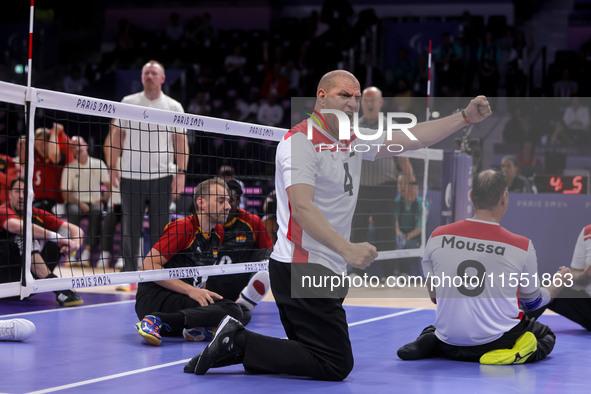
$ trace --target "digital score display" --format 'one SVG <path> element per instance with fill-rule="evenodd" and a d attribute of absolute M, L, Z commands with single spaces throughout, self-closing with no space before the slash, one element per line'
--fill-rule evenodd
<path fill-rule="evenodd" d="M 579 175 L 573 176 L 562 176 L 540 175 L 536 175 L 534 178 L 534 183 L 537 189 L 538 193 L 549 193 L 572 194 L 588 194 L 588 184 L 589 180 L 588 176 Z"/>

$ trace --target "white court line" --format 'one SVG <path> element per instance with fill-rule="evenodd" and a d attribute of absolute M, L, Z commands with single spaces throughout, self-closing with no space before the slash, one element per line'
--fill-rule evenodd
<path fill-rule="evenodd" d="M 27 393 L 30 394 L 37 394 L 48 393 L 58 391 L 90 384 L 122 377 L 167 367 L 176 365 L 186 363 L 191 359 L 188 359 L 159 365 L 126 372 L 107 376 L 74 383 L 41 390 Z"/>
<path fill-rule="evenodd" d="M 27 393 L 28 394 L 40 394 L 54 392 L 58 391 L 100 382 L 141 373 L 149 371 L 163 368 L 180 364 L 187 363 L 191 359 L 187 359 L 154 366 L 126 372 L 83 381 L 36 391 Z M 395 317 L 420 311 L 427 309 L 421 308 L 412 309 L 403 311 L 364 320 L 348 324 L 349 327 L 351 327 Z M 122 301 L 118 303 L 124 303 L 130 301 Z M 31 313 L 37 313 L 36 311 Z"/>
<path fill-rule="evenodd" d="M 47 313 L 58 312 L 74 311 L 83 309 L 94 308 L 103 306 L 120 304 L 131 303 L 135 303 L 135 299 L 133 300 L 116 301 L 97 304 L 79 306 L 71 307 L 64 307 L 56 309 L 52 309 L 36 311 L 18 313 L 5 315 L 0 315 L 0 318 L 4 318 L 16 316 L 31 315 Z"/>

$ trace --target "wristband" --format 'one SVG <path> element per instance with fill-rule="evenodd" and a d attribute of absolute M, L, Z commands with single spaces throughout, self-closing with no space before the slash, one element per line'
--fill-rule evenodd
<path fill-rule="evenodd" d="M 184 169 L 177 169 L 177 173 L 180 173 L 185 174 L 186 172 L 186 170 Z"/>
<path fill-rule="evenodd" d="M 63 236 L 55 232 L 48 230 L 46 230 L 47 237 L 46 237 L 48 241 L 51 241 L 57 243 L 60 239 L 64 238 Z"/>
<path fill-rule="evenodd" d="M 471 124 L 471 123 L 468 118 L 464 110 L 463 111 L 462 109 L 461 114 L 463 118 L 466 123 L 467 124 Z"/>

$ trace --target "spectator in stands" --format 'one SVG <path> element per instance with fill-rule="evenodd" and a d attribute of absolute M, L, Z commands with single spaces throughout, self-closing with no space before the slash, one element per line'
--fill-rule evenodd
<path fill-rule="evenodd" d="M 571 73 L 569 68 L 565 67 L 562 71 L 562 78 L 559 80 L 553 83 L 553 91 L 554 97 L 570 97 L 578 93 L 579 86 L 577 81 L 571 79 Z"/>
<path fill-rule="evenodd" d="M 236 107 L 239 111 L 239 116 L 238 120 L 244 122 L 248 122 L 252 123 L 256 122 L 259 106 L 258 93 L 258 89 L 253 86 L 250 90 L 246 100 L 237 99 Z"/>
<path fill-rule="evenodd" d="M 71 140 L 71 145 L 75 160 L 66 166 L 61 179 L 61 187 L 63 198 L 66 204 L 67 221 L 79 227 L 82 216 L 86 216 L 89 220 L 84 249 L 79 257 L 82 266 L 91 266 L 91 250 L 100 243 L 100 232 L 103 208 L 103 200 L 109 197 L 107 193 L 103 194 L 101 189 L 102 185 L 108 190 L 110 185 L 108 168 L 102 160 L 90 156 L 88 152 L 88 144 L 82 136 L 74 136 Z"/>
<path fill-rule="evenodd" d="M 179 42 L 184 35 L 184 27 L 180 22 L 180 18 L 178 13 L 174 12 L 169 15 L 169 24 L 165 30 L 165 36 L 169 43 L 176 47 L 178 47 Z"/>
<path fill-rule="evenodd" d="M 63 88 L 66 93 L 79 94 L 83 94 L 85 90 L 89 85 L 88 80 L 83 76 L 81 67 L 78 65 L 74 65 L 72 68 L 71 73 L 64 78 L 63 84 Z"/>
<path fill-rule="evenodd" d="M 499 74 L 498 69 L 501 58 L 500 48 L 493 40 L 492 32 L 488 31 L 485 34 L 485 41 L 479 45 L 477 56 L 478 62 L 479 90 L 486 96 L 490 98 L 498 96 Z"/>
<path fill-rule="evenodd" d="M 228 77 L 235 75 L 236 79 L 240 79 L 244 71 L 247 61 L 246 57 L 242 53 L 242 47 L 240 44 L 236 44 L 233 49 L 232 54 L 227 55 L 224 61 L 224 68 Z"/>
<path fill-rule="evenodd" d="M 63 221 L 50 213 L 33 207 L 32 218 L 31 273 L 36 279 L 45 279 L 57 277 L 52 271 L 59 262 L 60 255 L 70 255 L 79 249 L 84 235 L 80 228 L 70 223 Z M 24 178 L 16 178 L 11 182 L 8 202 L 0 206 L 0 239 L 4 240 L 1 244 L 0 252 L 2 256 L 1 263 L 18 268 L 14 276 L 16 280 L 20 280 L 21 257 L 25 250 L 25 241 L 23 237 L 24 228 L 25 182 Z M 55 291 L 57 305 L 66 307 L 80 305 L 83 301 L 78 294 L 71 290 Z M 48 244 L 57 245 L 58 255 L 53 254 L 54 248 L 47 249 Z M 0 278 L 0 282 L 6 282 L 7 278 Z"/>
<path fill-rule="evenodd" d="M 519 174 L 519 168 L 516 159 L 512 156 L 507 156 L 502 159 L 501 164 L 501 169 L 507 181 L 508 187 L 508 192 L 523 193 L 532 193 L 533 191 L 531 186 L 529 182 L 526 178 Z"/>
<path fill-rule="evenodd" d="M 211 107 L 208 101 L 209 99 L 208 94 L 200 89 L 190 101 L 190 102 L 186 112 L 199 115 L 209 116 L 211 109 Z"/>
<path fill-rule="evenodd" d="M 164 228 L 170 221 L 170 207 L 173 197 L 177 198 L 184 190 L 185 178 L 189 155 L 189 149 L 185 129 L 167 127 L 134 121 L 122 120 L 114 120 L 104 145 L 111 150 L 106 158 L 110 171 L 109 177 L 112 184 L 120 183 L 122 210 L 122 246 L 125 263 L 124 271 L 135 271 L 137 267 L 137 258 L 142 255 L 139 249 L 143 226 L 144 214 L 147 206 L 150 228 L 150 244 L 153 245 L 159 238 Z M 184 113 L 182 105 L 162 92 L 162 86 L 166 80 L 164 66 L 156 60 L 150 60 L 143 66 L 141 76 L 143 91 L 123 98 L 122 102 Z M 131 286 L 120 286 L 121 290 L 131 289 Z M 116 167 L 116 163 L 120 163 L 121 169 Z"/>
<path fill-rule="evenodd" d="M 362 87 L 379 86 L 385 86 L 385 80 L 381 70 L 376 65 L 374 61 L 371 53 L 368 52 L 364 54 L 364 61 L 355 67 L 356 74 Z"/>
<path fill-rule="evenodd" d="M 590 134 L 590 120 L 589 107 L 582 105 L 580 97 L 576 96 L 572 96 L 570 105 L 564 109 L 562 120 L 556 122 L 553 132 L 550 136 L 549 143 L 551 145 L 562 143 L 568 143 L 587 144 L 591 141 Z"/>
<path fill-rule="evenodd" d="M 543 168 L 542 163 L 540 159 L 534 156 L 535 150 L 535 144 L 531 141 L 527 140 L 522 143 L 520 155 L 517 157 L 516 162 L 518 167 L 521 174 L 526 177 L 530 177 L 537 173 L 543 173 Z"/>
<path fill-rule="evenodd" d="M 503 131 L 503 142 L 508 143 L 521 143 L 527 140 L 532 141 L 537 143 L 540 139 L 537 131 L 533 126 L 531 116 L 525 108 L 521 104 L 517 104 L 510 109 L 511 113 L 511 117 L 508 122 L 507 122 Z"/>
<path fill-rule="evenodd" d="M 240 187 L 243 192 L 246 192 L 244 183 L 237 178 L 236 177 L 236 172 L 233 166 L 225 164 L 221 166 L 218 170 L 217 176 L 226 181 L 234 180 L 239 183 Z M 246 193 L 242 193 L 239 208 L 245 210 L 247 206 L 247 200 L 245 194 Z"/>
<path fill-rule="evenodd" d="M 266 98 L 273 93 L 278 99 L 282 99 L 286 97 L 288 93 L 289 89 L 289 80 L 281 72 L 281 64 L 275 63 L 270 71 L 268 71 L 263 82 L 260 92 L 260 98 Z"/>
<path fill-rule="evenodd" d="M 527 78 L 529 63 L 529 57 L 534 48 L 533 35 L 530 34 L 529 41 L 526 41 L 525 35 L 522 31 L 515 32 L 515 37 L 512 43 L 506 65 L 506 75 L 505 84 L 507 96 L 512 97 L 523 97 L 526 95 L 527 83 Z"/>
<path fill-rule="evenodd" d="M 436 94 L 444 96 L 458 96 L 461 85 L 462 75 L 462 50 L 458 44 L 452 41 L 452 38 L 449 32 L 444 32 L 441 37 L 442 41 L 441 45 L 435 53 L 435 57 L 436 87 Z"/>
<path fill-rule="evenodd" d="M 275 94 L 270 93 L 267 98 L 263 101 L 258 110 L 257 115 L 257 122 L 260 124 L 270 126 L 279 126 L 283 118 L 284 113 L 283 109 L 280 104 L 277 103 Z"/>
<path fill-rule="evenodd" d="M 410 59 L 409 55 L 408 48 L 404 47 L 400 47 L 398 51 L 398 57 L 393 66 L 393 70 L 392 77 L 393 81 L 397 81 L 402 78 L 407 81 L 413 85 L 418 72 L 418 68 L 417 64 Z"/>

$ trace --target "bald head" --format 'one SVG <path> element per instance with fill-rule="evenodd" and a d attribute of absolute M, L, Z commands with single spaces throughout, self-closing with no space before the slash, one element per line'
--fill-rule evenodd
<path fill-rule="evenodd" d="M 361 105 L 363 112 L 363 116 L 368 127 L 377 127 L 377 123 L 379 119 L 379 115 L 382 109 L 384 102 L 382 98 L 382 91 L 378 88 L 374 86 L 370 86 L 363 90 L 362 95 Z"/>
<path fill-rule="evenodd" d="M 473 187 L 471 192 L 471 196 L 474 207 L 477 210 L 481 209 L 492 210 L 500 203 L 501 198 L 507 189 L 507 182 L 503 173 L 498 170 L 489 169 L 478 172 L 473 179 Z"/>
<path fill-rule="evenodd" d="M 320 80 L 317 88 L 317 92 L 321 90 L 321 89 L 328 92 L 336 87 L 341 81 L 346 80 L 354 82 L 359 84 L 357 78 L 351 73 L 345 70 L 334 70 L 325 74 Z"/>

